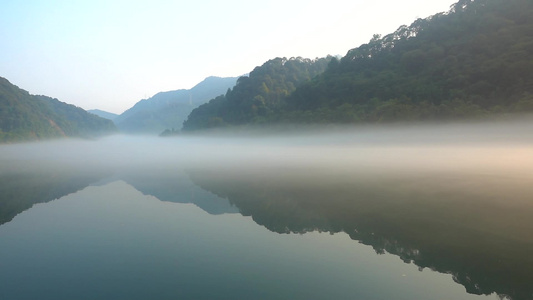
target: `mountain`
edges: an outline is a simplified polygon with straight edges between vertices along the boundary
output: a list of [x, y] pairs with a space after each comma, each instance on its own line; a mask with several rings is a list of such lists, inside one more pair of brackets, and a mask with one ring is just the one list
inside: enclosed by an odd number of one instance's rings
[[235, 85], [237, 78], [235, 77], [224, 78], [216, 77], [209, 77], [204, 80], [189, 90], [184, 89], [159, 93], [148, 99], [142, 100], [138, 102], [131, 108], [127, 110], [114, 120], [120, 130], [125, 132], [134, 133], [143, 133], [160, 134], [163, 130], [171, 128], [180, 129], [184, 121], [192, 110], [198, 106], [217, 96], [222, 94]]
[[[529, 75], [533, 67], [533, 0], [460, 0], [448, 11], [417, 20], [409, 26], [401, 26], [394, 32], [385, 36], [375, 35], [369, 42], [351, 50], [341, 59], [332, 58], [324, 72], [318, 76], [300, 83], [294, 90], [288, 89], [282, 91], [290, 94], [278, 98], [273, 106], [260, 98], [264, 93], [261, 80], [242, 93], [246, 81], [252, 81], [256, 74], [239, 81], [233, 92], [193, 111], [184, 126], [185, 130], [236, 125], [287, 123], [367, 123], [399, 121], [464, 119], [533, 111], [533, 76]], [[283, 68], [274, 69], [274, 75], [286, 80]], [[273, 91], [265, 77], [266, 87]]]
[[278, 110], [282, 109], [285, 98], [301, 84], [323, 72], [328, 64], [332, 57], [323, 58], [312, 60], [299, 57], [295, 58], [277, 58], [267, 61], [261, 66], [256, 68], [247, 76], [240, 77], [235, 87], [226, 93], [193, 110], [183, 126], [184, 131], [232, 125], [241, 125], [251, 123], [260, 123], [275, 116]]
[[56, 99], [45, 96], [40, 96], [32, 95], [25, 91], [10, 83], [7, 79], [0, 77], [0, 142], [10, 142], [36, 140], [63, 137], [93, 137], [113, 132], [117, 129], [112, 122], [89, 113], [82, 109], [73, 105], [67, 104]]
[[87, 110], [88, 112], [98, 116], [105, 119], [114, 120], [117, 116], [118, 118], [118, 114], [116, 114], [112, 113], [97, 109], [93, 109], [91, 110]]
[[351, 50], [339, 61], [335, 61], [322, 76], [301, 86], [287, 101], [287, 106], [283, 117], [286, 121], [309, 122], [382, 122], [402, 120], [430, 120], [476, 118], [495, 114], [533, 111], [533, 79], [530, 75], [533, 65], [533, 2], [524, 0], [461, 0], [451, 7], [450, 11], [432, 16], [426, 19], [419, 19], [409, 26], [401, 26], [397, 31], [383, 37], [377, 35], [368, 43]]

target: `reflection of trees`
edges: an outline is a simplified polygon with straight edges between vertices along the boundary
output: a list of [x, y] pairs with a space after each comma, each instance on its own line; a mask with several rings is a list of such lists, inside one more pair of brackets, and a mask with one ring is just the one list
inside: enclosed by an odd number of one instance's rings
[[211, 214], [236, 213], [237, 209], [219, 198], [195, 186], [188, 177], [178, 170], [164, 170], [160, 168], [129, 168], [116, 173], [115, 168], [90, 168], [86, 166], [72, 165], [56, 165], [48, 163], [33, 166], [29, 163], [22, 167], [20, 163], [13, 163], [12, 166], [2, 166], [0, 173], [0, 225], [9, 222], [17, 215], [38, 203], [45, 203], [78, 191], [115, 173], [114, 179], [123, 179], [141, 192], [148, 195], [152, 195], [163, 201], [183, 203], [192, 203]]
[[[427, 174], [411, 178], [381, 178], [348, 174], [311, 175], [313, 171], [292, 172], [288, 170], [281, 172], [271, 172], [263, 169], [261, 174], [242, 170], [199, 170], [189, 171], [191, 179], [201, 187], [227, 199], [239, 208], [242, 214], [251, 216], [255, 222], [277, 233], [303, 233], [311, 231], [345, 232], [353, 239], [372, 246], [378, 253], [388, 252], [397, 255], [405, 262], [413, 262], [420, 267], [451, 274], [455, 281], [463, 285], [470, 294], [490, 294], [494, 292], [515, 299], [530, 299], [533, 294], [533, 288], [530, 284], [533, 280], [533, 241], [529, 235], [533, 230], [533, 205], [526, 203], [533, 192], [531, 188], [510, 183], [508, 187], [497, 179], [463, 175], [459, 176], [431, 175]], [[509, 204], [502, 203], [504, 198]]]
[[210, 214], [235, 213], [239, 211], [227, 201], [199, 188], [193, 184], [184, 172], [173, 168], [161, 168], [147, 167], [138, 169], [134, 168], [128, 168], [119, 172], [118, 177], [134, 187], [137, 190], [146, 195], [152, 195], [161, 201], [179, 203], [192, 203]]
[[78, 191], [103, 178], [110, 174], [102, 170], [85, 170], [82, 172], [77, 168], [65, 166], [59, 166], [45, 167], [41, 166], [24, 170], [1, 171], [0, 176], [0, 225], [10, 221], [18, 214], [30, 208], [35, 204], [48, 202]]

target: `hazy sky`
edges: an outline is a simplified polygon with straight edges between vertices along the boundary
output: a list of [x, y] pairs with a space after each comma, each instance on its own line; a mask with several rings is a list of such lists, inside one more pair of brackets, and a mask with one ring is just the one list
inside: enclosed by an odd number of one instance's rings
[[178, 1], [151, 0], [147, 1], [129, 1], [94, 0], [88, 1], [62, 0], [2, 0], [0, 7], [0, 76], [33, 94], [43, 94], [88, 109], [98, 108], [119, 114], [143, 98], [148, 98], [161, 91], [188, 89], [209, 76], [230, 77], [247, 73], [271, 58], [299, 56], [313, 58], [339, 54], [344, 56], [347, 51], [369, 41], [374, 33], [385, 34], [395, 31], [401, 24], [409, 24], [419, 17], [425, 17], [447, 10], [457, 0], [406, 0], [402, 1], [382, 0], [333, 0], [325, 1], [299, 0], [241, 1], [237, 0], [215, 1], [204, 0]]

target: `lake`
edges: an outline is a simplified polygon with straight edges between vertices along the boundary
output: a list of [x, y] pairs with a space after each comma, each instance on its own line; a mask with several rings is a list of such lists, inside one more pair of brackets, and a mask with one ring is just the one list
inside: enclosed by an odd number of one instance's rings
[[533, 299], [533, 139], [531, 122], [491, 123], [329, 129], [286, 134], [197, 136], [169, 138], [115, 136], [95, 141], [68, 140], [0, 146], [0, 299], [482, 299]]

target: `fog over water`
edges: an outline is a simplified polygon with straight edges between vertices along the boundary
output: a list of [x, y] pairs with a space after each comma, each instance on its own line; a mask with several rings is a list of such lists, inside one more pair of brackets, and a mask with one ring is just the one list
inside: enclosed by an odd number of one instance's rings
[[168, 138], [118, 135], [95, 140], [64, 140], [17, 144], [0, 146], [0, 157], [3, 171], [10, 166], [14, 168], [37, 167], [41, 164], [69, 164], [81, 167], [107, 167], [157, 166], [178, 167], [205, 166], [214, 167], [220, 165], [239, 167], [275, 168], [312, 167], [373, 174], [397, 172], [404, 173], [435, 171], [458, 171], [515, 176], [531, 176], [533, 168], [533, 122], [522, 121], [518, 122], [504, 122], [467, 124], [417, 125], [342, 127], [283, 132], [271, 132], [251, 131], [241, 134], [225, 132], [209, 135], [186, 135]]
[[[163, 138], [159, 137], [115, 135], [97, 140], [63, 140], [5, 145], [0, 146], [0, 227], [7, 231], [31, 211], [37, 214], [44, 208], [40, 203], [63, 205], [88, 205], [93, 202], [76, 202], [84, 193], [101, 189], [109, 192], [95, 198], [101, 200], [102, 212], [86, 211], [89, 222], [84, 229], [109, 217], [105, 207], [115, 207], [117, 215], [130, 214], [128, 197], [120, 198], [120, 190], [138, 191], [155, 199], [174, 204], [193, 204], [210, 215], [240, 214], [284, 239], [285, 234], [318, 232], [343, 233], [348, 240], [371, 246], [379, 254], [388, 252], [421, 269], [427, 268], [453, 277], [441, 282], [458, 282], [469, 293], [454, 299], [466, 299], [473, 294], [506, 297], [510, 299], [530, 299], [533, 293], [530, 283], [533, 278], [533, 238], [533, 184], [533, 121], [466, 123], [304, 128], [300, 130], [253, 130], [227, 131]], [[213, 262], [206, 270], [217, 284], [228, 278]], [[222, 233], [213, 240], [206, 240], [202, 250], [218, 244], [222, 237], [239, 237], [239, 231]], [[184, 237], [196, 239], [199, 228], [185, 230], [182, 223], [177, 243]], [[239, 282], [248, 276], [248, 265], [244, 265], [229, 279]], [[157, 200], [141, 214], [161, 221], [156, 209]], [[423, 293], [425, 287], [416, 286], [397, 299], [412, 299], [414, 293]], [[178, 273], [185, 278], [192, 272], [203, 279], [205, 274], [196, 272], [198, 264]], [[444, 299], [451, 290], [442, 287], [442, 294], [424, 295], [426, 299]], [[184, 217], [189, 208], [173, 206], [176, 216]], [[383, 288], [371, 287], [383, 292], [398, 282], [394, 280], [383, 282]], [[330, 266], [334, 275], [344, 262], [335, 260]], [[83, 260], [76, 249], [68, 249], [76, 262]], [[296, 272], [291, 280], [304, 281], [307, 275]], [[348, 284], [344, 296], [362, 288]], [[106, 228], [101, 228], [89, 237], [105, 236]], [[104, 238], [100, 252], [112, 251]], [[227, 264], [233, 267], [240, 266], [241, 256]], [[165, 262], [164, 272], [179, 272]], [[205, 215], [198, 214], [196, 222], [203, 225]], [[277, 273], [276, 267], [267, 265], [257, 265]], [[176, 249], [171, 247], [167, 250], [171, 259]], [[249, 237], [241, 243], [261, 242], [260, 238], [254, 242]], [[65, 274], [75, 274], [80, 271], [68, 269]], [[191, 295], [204, 289], [191, 288]], [[121, 269], [117, 269], [116, 278], [122, 278]], [[348, 273], [365, 270], [347, 268]], [[227, 253], [245, 250], [228, 248]], [[164, 287], [173, 290], [177, 286], [170, 284]], [[200, 250], [186, 247], [192, 254]], [[325, 259], [321, 256], [315, 263], [323, 263]], [[148, 241], [134, 239], [141, 245]], [[286, 291], [303, 291], [296, 287]], [[228, 299], [238, 296], [228, 293]], [[227, 254], [215, 252], [210, 256]], [[273, 294], [283, 295], [280, 289]], [[127, 232], [135, 237], [135, 230]], [[253, 284], [247, 288], [255, 292]]]
[[[0, 146], [1, 172], [19, 172], [69, 167], [85, 173], [91, 170], [104, 170], [113, 173], [143, 172], [147, 170], [173, 172], [195, 169], [223, 171], [225, 176], [235, 173], [253, 176], [278, 176], [287, 180], [295, 178], [330, 183], [374, 183], [412, 186], [424, 183], [424, 191], [436, 192], [452, 188], [456, 190], [463, 188], [485, 195], [490, 199], [502, 199], [530, 204], [528, 192], [518, 193], [528, 189], [533, 179], [533, 121], [462, 124], [447, 124], [351, 127], [319, 128], [297, 131], [279, 132], [249, 131], [245, 133], [221, 132], [214, 134], [188, 135], [166, 138], [143, 136], [114, 135], [98, 140], [63, 140]], [[515, 196], [511, 199], [504, 196], [510, 193]]]

